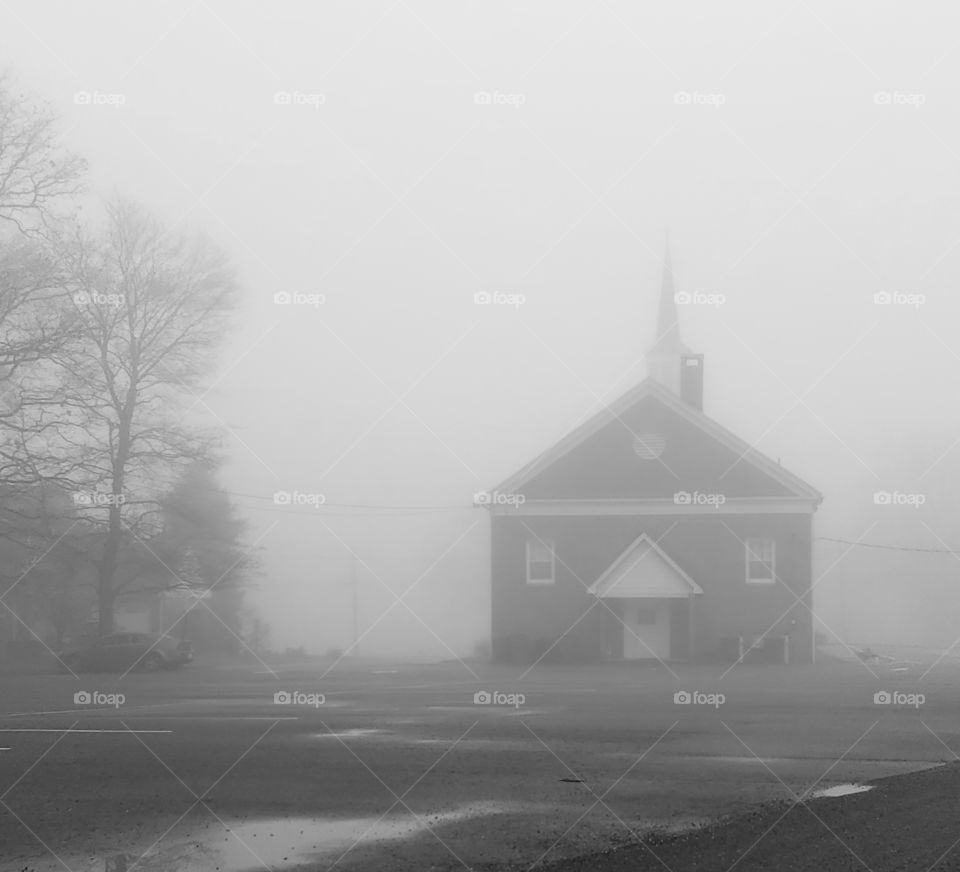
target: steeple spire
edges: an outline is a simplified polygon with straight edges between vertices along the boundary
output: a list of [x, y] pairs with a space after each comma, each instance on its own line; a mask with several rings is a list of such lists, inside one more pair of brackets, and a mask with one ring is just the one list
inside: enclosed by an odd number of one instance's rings
[[647, 352], [648, 374], [675, 392], [680, 394], [680, 371], [681, 356], [691, 352], [681, 341], [680, 336], [674, 277], [668, 237], [665, 246], [657, 322], [657, 329], [653, 344]]
[[658, 314], [657, 331], [653, 349], [665, 349], [678, 350], [680, 346], [678, 315], [676, 305], [676, 296], [669, 244], [669, 238], [666, 239]]

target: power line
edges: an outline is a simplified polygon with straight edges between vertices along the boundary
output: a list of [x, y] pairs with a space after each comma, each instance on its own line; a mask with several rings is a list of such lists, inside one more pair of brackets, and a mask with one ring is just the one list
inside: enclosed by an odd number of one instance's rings
[[[323, 502], [318, 505], [317, 509], [307, 509], [302, 512], [315, 514], [327, 507], [355, 509], [407, 510], [425, 512], [463, 510], [477, 508], [470, 503], [429, 505], [417, 504], [358, 504]], [[275, 497], [271, 495], [243, 493], [217, 489], [220, 492], [230, 496], [270, 501], [279, 508], [284, 505], [275, 502]]]
[[[200, 488], [198, 489], [214, 491], [235, 497], [270, 501], [273, 506], [257, 506], [243, 505], [243, 509], [264, 510], [284, 514], [309, 515], [350, 515], [358, 513], [350, 510], [359, 510], [367, 514], [394, 515], [408, 515], [427, 514], [456, 511], [477, 510], [477, 506], [468, 503], [460, 504], [421, 505], [411, 504], [371, 504], [323, 503], [314, 508], [299, 509], [275, 503], [273, 495], [242, 493], [219, 488]], [[813, 541], [827, 541], [859, 547], [898, 551], [960, 555], [960, 549], [915, 547], [863, 542], [834, 537], [816, 536]], [[329, 508], [336, 509], [344, 509], [349, 511], [328, 511]]]
[[[270, 506], [240, 504], [237, 508], [242, 510], [265, 511], [273, 513], [307, 516], [327, 516], [376, 515], [400, 517], [411, 517], [419, 515], [446, 513], [457, 511], [475, 511], [476, 507], [468, 504], [457, 506], [408, 506], [323, 503], [316, 508], [293, 508], [275, 504]], [[330, 511], [329, 509], [342, 510], [340, 511]]]
[[960, 550], [937, 548], [926, 548], [906, 546], [888, 545], [855, 541], [838, 538], [819, 536], [814, 538], [818, 540], [835, 542], [854, 546], [888, 550], [929, 553], [960, 554]]

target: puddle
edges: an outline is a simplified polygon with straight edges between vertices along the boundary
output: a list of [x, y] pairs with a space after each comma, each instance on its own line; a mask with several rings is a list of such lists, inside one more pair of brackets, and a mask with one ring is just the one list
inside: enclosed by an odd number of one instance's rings
[[361, 737], [384, 734], [385, 730], [375, 729], [354, 728], [337, 732], [326, 732], [314, 734], [319, 738], [341, 739]]
[[[503, 750], [529, 748], [529, 741], [521, 739], [501, 739], [467, 738], [462, 741], [461, 746], [476, 750], [480, 749]], [[405, 740], [398, 736], [398, 741], [419, 745], [438, 746], [452, 748], [457, 742], [457, 738], [410, 738]]]
[[372, 817], [330, 821], [316, 821], [305, 819], [247, 823], [231, 828], [231, 834], [224, 831], [219, 841], [209, 845], [217, 851], [224, 867], [228, 869], [260, 868], [264, 865], [274, 869], [284, 863], [300, 862], [322, 853], [344, 852], [360, 840], [371, 842], [402, 839], [427, 829], [425, 825], [411, 817], [401, 820], [379, 819]]
[[474, 713], [478, 712], [494, 710], [499, 707], [488, 706], [484, 706], [473, 704], [466, 704], [464, 705], [435, 705], [427, 706], [427, 709], [437, 711], [464, 712]]
[[762, 758], [751, 756], [712, 756], [690, 755], [722, 763], [751, 764], [758, 764], [797, 763], [799, 758], [786, 758], [782, 757]]
[[[503, 813], [509, 809], [501, 803], [478, 802], [447, 812], [381, 818], [375, 817], [333, 819], [296, 818], [247, 821], [234, 824], [226, 822], [229, 829], [215, 823], [206, 829], [175, 841], [164, 840], [159, 847], [148, 852], [136, 865], [136, 872], [222, 872], [251, 872], [264, 869], [283, 870], [323, 858], [325, 867], [353, 848], [377, 842], [399, 841], [421, 835], [444, 824]], [[90, 872], [103, 870], [103, 859], [96, 866], [78, 867]]]
[[[312, 705], [276, 704], [272, 694], [268, 696], [247, 696], [227, 698], [195, 698], [182, 700], [175, 703], [127, 707], [125, 711], [149, 713], [151, 717], [167, 717], [176, 718], [184, 714], [206, 717], [226, 716], [235, 712], [245, 717], [250, 717], [266, 708], [280, 716], [294, 716], [325, 709], [345, 707], [354, 704], [348, 700], [331, 699], [328, 694], [323, 704], [318, 707]], [[111, 708], [106, 711], [116, 711]]]
[[714, 821], [708, 817], [682, 817], [663, 820], [649, 820], [642, 822], [641, 828], [648, 832], [666, 834], [681, 834], [688, 833], [708, 825]]
[[811, 795], [813, 798], [832, 797], [837, 797], [866, 792], [874, 789], [872, 785], [867, 785], [852, 783], [844, 783], [828, 788], [814, 791]]
[[[395, 732], [383, 729], [361, 728], [352, 728], [338, 731], [313, 733], [311, 738], [335, 740], [365, 739], [377, 739], [398, 745], [425, 745], [451, 747], [457, 742], [457, 738], [426, 737]], [[507, 749], [524, 747], [524, 740], [470, 738], [465, 740], [466, 744], [474, 748]], [[523, 716], [529, 713], [522, 710], [518, 713]]]
[[512, 706], [468, 704], [463, 705], [439, 706], [441, 705], [427, 706], [428, 709], [436, 711], [461, 712], [476, 714], [497, 714], [511, 716], [539, 715], [548, 713], [548, 709], [536, 709], [516, 708]]

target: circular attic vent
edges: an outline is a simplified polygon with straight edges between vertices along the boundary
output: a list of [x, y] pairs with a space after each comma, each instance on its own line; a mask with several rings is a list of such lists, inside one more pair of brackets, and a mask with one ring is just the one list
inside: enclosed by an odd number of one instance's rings
[[661, 455], [665, 448], [665, 441], [663, 437], [657, 434], [641, 434], [635, 436], [633, 442], [633, 448], [638, 457], [645, 460], [652, 460], [656, 459]]

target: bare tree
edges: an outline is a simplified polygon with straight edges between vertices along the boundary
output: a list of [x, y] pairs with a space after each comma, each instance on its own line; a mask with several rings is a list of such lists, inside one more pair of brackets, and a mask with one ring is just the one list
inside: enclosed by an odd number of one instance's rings
[[[64, 561], [68, 550], [46, 505], [52, 492], [44, 476], [47, 464], [41, 456], [31, 456], [31, 450], [45, 450], [50, 415], [42, 416], [24, 406], [24, 393], [36, 390], [43, 382], [42, 371], [52, 355], [73, 338], [76, 315], [66, 295], [64, 275], [48, 233], [74, 204], [73, 197], [80, 189], [85, 162], [61, 149], [54, 114], [12, 90], [10, 80], [0, 73], [0, 545], [4, 550], [0, 582], [11, 603], [22, 599], [23, 610], [62, 605], [58, 633], [65, 625], [76, 590], [71, 561]], [[23, 618], [4, 600], [4, 617], [11, 613], [26, 628]], [[59, 586], [51, 599], [51, 585]]]
[[108, 206], [105, 232], [100, 237], [80, 239], [68, 248], [74, 300], [80, 320], [80, 340], [54, 357], [59, 369], [57, 440], [64, 454], [73, 458], [78, 505], [86, 515], [101, 518], [104, 532], [97, 563], [100, 634], [112, 633], [118, 569], [123, 544], [159, 531], [159, 499], [183, 465], [209, 454], [214, 440], [185, 421], [185, 409], [211, 368], [211, 354], [222, 340], [235, 289], [233, 274], [223, 254], [203, 239], [170, 233], [140, 207], [120, 200]]
[[8, 77], [0, 73], [0, 416], [13, 417], [19, 405], [16, 388], [22, 367], [44, 359], [67, 339], [72, 320], [64, 306], [64, 277], [45, 232], [61, 210], [72, 205], [72, 197], [80, 191], [85, 164], [82, 159], [63, 150], [58, 138], [56, 117], [46, 108], [37, 105], [21, 94], [14, 94]]
[[39, 232], [49, 221], [57, 206], [79, 192], [86, 163], [80, 158], [62, 150], [59, 142], [56, 118], [48, 108], [37, 105], [22, 94], [15, 93], [7, 75], [0, 73], [0, 220], [14, 225], [19, 232], [26, 234]]
[[31, 486], [42, 480], [42, 459], [30, 456], [28, 443], [41, 444], [34, 438], [47, 422], [42, 416], [27, 413], [26, 407], [37, 403], [46, 393], [44, 385], [50, 382], [52, 374], [49, 362], [53, 355], [78, 337], [79, 317], [65, 289], [66, 276], [44, 243], [0, 233], [0, 481], [7, 485], [20, 483]]
[[19, 482], [30, 487], [38, 483], [36, 463], [31, 462], [25, 448], [32, 422], [21, 415], [23, 390], [39, 365], [70, 340], [76, 321], [75, 313], [67, 301], [64, 274], [48, 232], [62, 212], [73, 205], [73, 195], [79, 191], [85, 166], [81, 159], [64, 151], [59, 144], [54, 114], [13, 91], [7, 76], [0, 75], [0, 484]]

